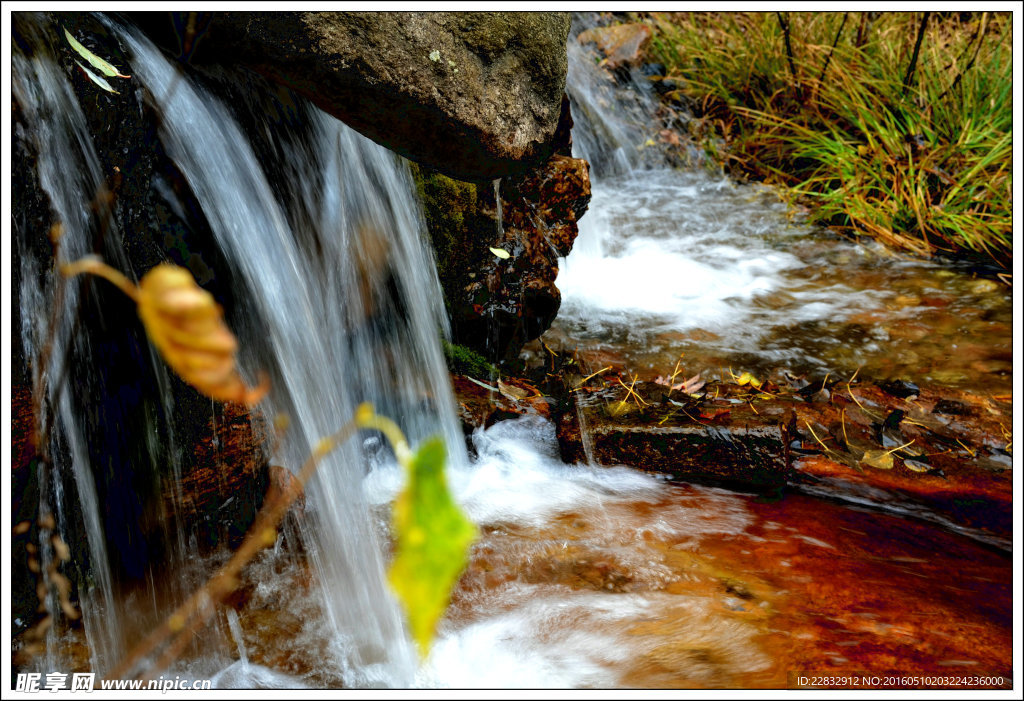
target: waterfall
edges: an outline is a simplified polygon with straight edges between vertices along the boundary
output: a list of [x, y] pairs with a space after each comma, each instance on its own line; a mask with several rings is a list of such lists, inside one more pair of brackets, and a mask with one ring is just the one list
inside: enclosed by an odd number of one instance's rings
[[[616, 343], [628, 347], [634, 367], [669, 372], [683, 352], [684, 364], [696, 369], [736, 365], [764, 374], [783, 366], [797, 373], [827, 373], [843, 366], [851, 374], [881, 350], [889, 332], [879, 329], [866, 330], [853, 319], [893, 307], [886, 299], [905, 274], [868, 246], [836, 242], [826, 243], [772, 187], [755, 183], [739, 184], [700, 165], [696, 143], [685, 145], [687, 131], [665, 121], [688, 118], [660, 104], [651, 82], [639, 67], [608, 69], [590, 44], [581, 44], [577, 37], [601, 19], [593, 13], [576, 13], [568, 45], [567, 91], [572, 104], [574, 154], [591, 162], [592, 199], [572, 251], [561, 266], [557, 282], [563, 301], [552, 332], [564, 332], [578, 345]], [[866, 289], [854, 280], [870, 280], [885, 265], [893, 281]], [[839, 260], [846, 261], [844, 273], [829, 281], [821, 273]], [[685, 144], [661, 143], [667, 127]], [[839, 341], [840, 336], [857, 339], [853, 342]]]
[[[61, 391], [59, 381], [64, 375], [70, 383], [77, 378], [71, 359], [82, 352], [83, 341], [73, 335], [73, 314], [53, 314], [52, 306], [60, 298], [66, 311], [76, 309], [81, 301], [75, 285], [63, 285], [41, 262], [27, 253], [32, 243], [21, 242], [20, 266], [21, 340], [36, 375], [37, 390], [45, 390], [45, 401], [53, 407], [52, 425], [40, 425], [40, 434], [48, 433], [50, 440], [43, 448], [49, 453], [51, 469], [40, 473], [40, 491], [45, 511], [47, 501], [56, 510], [58, 534], [67, 540], [68, 511], [74, 509], [74, 493], [86, 534], [91, 584], [80, 591], [80, 604], [91, 639], [92, 666], [99, 671], [121, 652], [118, 639], [119, 613], [114, 605], [114, 587], [87, 447], [90, 436], [83, 434], [70, 390]], [[89, 253], [92, 231], [90, 203], [102, 187], [102, 177], [86, 122], [67, 77], [46, 51], [38, 51], [29, 56], [18, 51], [12, 52], [12, 89], [38, 155], [37, 178], [60, 225], [59, 248], [61, 257], [70, 261]], [[55, 628], [50, 628], [45, 665], [49, 669], [61, 669], [63, 665], [55, 650]], [[60, 607], [51, 594], [48, 609], [55, 612]], [[112, 240], [120, 237], [114, 226], [107, 233]], [[26, 37], [41, 44], [41, 34]], [[38, 420], [45, 423], [49, 415], [44, 411]], [[43, 554], [47, 554], [46, 543], [39, 543]], [[62, 479], [71, 476], [69, 485]]]
[[[273, 389], [258, 409], [269, 426], [281, 415], [289, 420], [270, 460], [296, 472], [318, 441], [346, 424], [358, 403], [370, 401], [380, 413], [396, 420], [413, 444], [431, 434], [444, 437], [452, 466], [463, 466], [467, 459], [439, 339], [447, 334], [440, 286], [408, 167], [400, 158], [299, 99], [291, 106], [299, 128], [282, 129], [279, 120], [260, 112], [252, 95], [226, 98], [210, 88], [237, 80], [273, 92], [267, 83], [243, 74], [186, 75], [136, 30], [103, 20], [128, 51], [132, 87], [157, 115], [162, 148], [185, 177], [230, 269], [234, 299], [245, 308], [227, 311], [241, 348], [239, 361], [245, 376], [268, 372]], [[335, 635], [330, 648], [347, 686], [409, 685], [417, 663], [400, 612], [384, 579], [386, 522], [366, 501], [361, 486], [367, 472], [398, 469], [378, 437], [360, 435], [325, 458], [309, 486], [302, 536], [319, 581], [324, 610]], [[68, 260], [90, 252], [86, 226], [75, 228], [100, 180], [89, 136], [65, 74], [43, 51], [40, 58], [15, 57], [15, 92], [37, 134], [40, 180], [66, 230], [61, 255]], [[76, 451], [75, 417], [61, 405], [60, 433], [69, 444], [80, 508], [87, 522], [95, 592], [82, 608], [103, 613], [86, 621], [96, 671], [108, 670], [124, 652], [116, 610], [107, 610], [114, 597], [89, 465]], [[40, 329], [53, 290], [31, 288], [39, 278], [34, 269], [22, 273], [26, 356], [38, 354]], [[58, 343], [71, 343], [70, 328], [61, 328]], [[76, 300], [71, 291], [64, 303], [71, 310]], [[128, 270], [125, 259], [109, 262]]]
[[619, 72], [624, 85], [619, 85], [611, 73], [599, 65], [599, 58], [592, 49], [581, 44], [577, 38], [588, 22], [582, 15], [575, 15], [567, 46], [568, 72], [566, 87], [574, 122], [573, 131], [573, 156], [587, 160], [591, 165], [591, 177], [597, 181], [626, 174], [635, 169], [646, 167], [664, 167], [666, 163], [658, 148], [647, 145], [646, 140], [654, 124], [659, 103], [648, 81], [638, 78], [635, 67], [629, 74]]
[[[266, 348], [248, 366], [270, 370], [274, 387], [263, 409], [269, 418], [283, 412], [292, 424], [274, 460], [296, 471], [322, 436], [330, 435], [350, 418], [359, 402], [368, 401], [396, 420], [413, 442], [435, 432], [443, 435], [456, 464], [465, 458], [439, 339], [446, 325], [433, 256], [424, 243], [422, 223], [408, 170], [396, 156], [310, 106], [302, 104], [310, 127], [306, 143], [285, 151], [282, 163], [262, 164], [226, 106], [185, 77], [139, 34], [128, 34], [135, 74], [151, 93], [160, 112], [164, 145], [192, 186], [219, 243], [239, 278], [253, 323], [239, 332], [241, 346]], [[366, 454], [375, 455], [372, 445], [362, 446], [352, 441], [324, 460], [311, 487], [315, 525], [307, 529], [328, 612], [354, 685], [403, 684], [415, 667], [399, 612], [383, 579], [384, 549], [359, 486], [367, 467]], [[265, 171], [281, 168], [296, 175], [280, 203]]]

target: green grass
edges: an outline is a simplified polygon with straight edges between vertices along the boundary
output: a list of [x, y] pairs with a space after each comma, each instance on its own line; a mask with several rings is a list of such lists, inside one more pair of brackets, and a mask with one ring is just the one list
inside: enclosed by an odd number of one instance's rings
[[[1007, 270], [1012, 266], [1012, 23], [1008, 13], [930, 13], [914, 60], [923, 13], [781, 13], [757, 13], [653, 13], [645, 19], [655, 28], [647, 60], [663, 63], [698, 107], [700, 133], [708, 150], [732, 171], [789, 187], [794, 196], [809, 204], [815, 221], [848, 233], [872, 236], [890, 245], [925, 256], [941, 253], [964, 258], [985, 259]], [[783, 24], [788, 25], [791, 53], [787, 50]]]

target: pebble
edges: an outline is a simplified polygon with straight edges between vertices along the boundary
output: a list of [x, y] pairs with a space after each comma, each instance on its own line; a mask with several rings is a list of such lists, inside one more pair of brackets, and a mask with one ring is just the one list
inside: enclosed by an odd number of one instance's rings
[[999, 283], [988, 279], [976, 279], [969, 286], [970, 291], [975, 294], [988, 294], [994, 292], [1000, 288]]

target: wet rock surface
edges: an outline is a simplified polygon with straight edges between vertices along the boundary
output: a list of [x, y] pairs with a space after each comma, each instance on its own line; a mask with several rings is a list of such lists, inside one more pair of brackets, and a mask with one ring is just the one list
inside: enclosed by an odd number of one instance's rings
[[[462, 375], [453, 375], [452, 379], [460, 420], [467, 440], [476, 429], [489, 427], [498, 421], [510, 419], [525, 415], [536, 415], [550, 419], [553, 400], [545, 396], [528, 381], [521, 378], [506, 378], [502, 380], [488, 380], [482, 381]], [[472, 441], [468, 445], [472, 450]]]
[[[192, 60], [239, 62], [289, 87], [367, 136], [402, 155], [463, 180], [483, 180], [507, 176], [544, 161], [552, 152], [566, 76], [566, 43], [570, 21], [568, 13], [460, 12], [220, 12], [201, 18], [206, 31]], [[188, 15], [211, 13], [132, 13], [152, 35], [173, 51], [188, 36]]]
[[589, 168], [587, 162], [557, 153], [538, 168], [522, 176], [486, 184], [463, 183], [419, 168], [415, 177], [424, 205], [428, 228], [438, 255], [438, 264], [454, 341], [482, 354], [486, 359], [496, 362], [515, 359], [525, 343], [541, 335], [553, 322], [562, 300], [556, 284], [560, 258], [568, 254], [578, 233], [577, 223], [590, 202]]
[[463, 288], [459, 307], [453, 317], [458, 336], [474, 340], [477, 348], [483, 339], [486, 355], [500, 360], [517, 357], [523, 344], [541, 335], [555, 319], [562, 298], [556, 284], [560, 258], [568, 255], [578, 232], [577, 222], [586, 210], [590, 197], [588, 165], [582, 160], [556, 154], [537, 170], [501, 186], [503, 229], [492, 247], [509, 253], [508, 257], [500, 257], [488, 249], [476, 278]]
[[557, 424], [563, 460], [570, 463], [587, 462], [605, 465], [627, 465], [669, 476], [675, 480], [706, 482], [760, 491], [781, 487], [786, 484], [790, 468], [789, 429], [778, 410], [759, 413], [751, 406], [715, 400], [701, 406], [695, 402], [677, 401], [665, 396], [664, 388], [656, 385], [632, 385], [624, 400], [616, 390], [573, 390], [575, 410], [562, 413]]
[[581, 32], [576, 39], [581, 43], [595, 43], [604, 56], [603, 65], [612, 70], [622, 67], [637, 66], [642, 62], [645, 49], [652, 36], [652, 28], [645, 24], [621, 24], [605, 27], [594, 27]]
[[[248, 414], [215, 406], [172, 373], [152, 353], [133, 302], [107, 282], [81, 277], [62, 282], [53, 269], [69, 255], [56, 235], [73, 225], [86, 229], [91, 250], [135, 280], [159, 262], [169, 261], [188, 269], [199, 284], [227, 309], [230, 326], [238, 324], [230, 269], [216, 245], [189, 183], [155, 137], [159, 122], [143, 91], [131, 80], [122, 81], [117, 94], [100, 91], [74, 63], [81, 60], [62, 35], [65, 28], [90, 50], [121, 67], [128, 65], [125, 49], [102, 21], [87, 13], [16, 14], [12, 33], [20, 61], [55, 62], [59, 79], [18, 74], [27, 63], [18, 63], [13, 87], [14, 151], [12, 186], [17, 201], [12, 238], [16, 277], [12, 307], [20, 317], [25, 289], [31, 296], [35, 287], [50, 293], [58, 284], [78, 290], [80, 302], [71, 320], [55, 318], [50, 308], [40, 309], [28, 342], [41, 349], [47, 340], [51, 323], [73, 323], [80, 341], [59, 349], [67, 400], [83, 435], [90, 436], [83, 455], [94, 480], [107, 547], [117, 576], [140, 577], [148, 562], [160, 560], [169, 548], [169, 518], [179, 519], [207, 547], [221, 542], [227, 532], [243, 532], [255, 511], [249, 497], [262, 497], [266, 480], [260, 444], [247, 429]], [[79, 577], [91, 568], [83, 523], [67, 445], [36, 446], [36, 427], [55, 420], [51, 401], [33, 402], [32, 388], [38, 360], [26, 356], [20, 321], [14, 338], [15, 412], [20, 418], [13, 456], [18, 477], [14, 495], [15, 510], [34, 521], [39, 495], [34, 490], [38, 463], [58, 472], [67, 489], [60, 497], [49, 495], [47, 509], [68, 514], [64, 530]], [[39, 84], [55, 92], [70, 125], [80, 108], [86, 134], [77, 133], [74, 149], [93, 150], [98, 161], [97, 188], [74, 206], [81, 208], [81, 222], [61, 222], [57, 203], [39, 176], [39, 160], [53, 151], [37, 110]], [[176, 470], [188, 485], [186, 492], [172, 495], [167, 485], [177, 480]], [[68, 168], [83, 168], [76, 152], [62, 153]], [[184, 498], [180, 514], [169, 501]], [[81, 172], [83, 183], [95, 175]]]
[[648, 382], [610, 366], [590, 377], [581, 377], [581, 367], [552, 351], [546, 366], [533, 368], [533, 381], [547, 395], [563, 459], [569, 463], [627, 465], [680, 480], [775, 494], [786, 488], [921, 519], [1009, 552], [1012, 542], [1012, 465], [1009, 398], [929, 386], [919, 388], [912, 382], [822, 379], [811, 382], [783, 371], [762, 380], [748, 374], [717, 380], [660, 376]]

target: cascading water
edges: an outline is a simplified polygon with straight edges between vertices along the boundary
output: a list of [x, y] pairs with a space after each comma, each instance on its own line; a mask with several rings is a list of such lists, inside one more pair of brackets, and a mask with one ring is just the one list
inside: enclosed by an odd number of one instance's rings
[[[321, 437], [334, 432], [363, 400], [397, 421], [412, 441], [440, 432], [450, 452], [452, 492], [483, 532], [426, 661], [419, 666], [383, 577], [385, 514], [403, 479], [376, 438], [362, 436], [337, 450], [317, 471], [301, 531], [314, 576], [288, 569], [290, 555], [271, 552], [253, 563], [251, 599], [226, 615], [221, 634], [178, 660], [171, 673], [213, 679], [221, 687], [380, 686], [533, 687], [780, 686], [792, 669], [862, 670], [875, 659], [857, 651], [885, 646], [903, 664], [941, 671], [951, 665], [992, 664], [983, 655], [1010, 634], [999, 608], [1012, 595], [1002, 557], [893, 516], [862, 513], [796, 495], [778, 503], [711, 488], [666, 483], [630, 469], [562, 465], [552, 424], [536, 416], [500, 422], [473, 435], [476, 459], [468, 465], [438, 341], [444, 330], [440, 292], [407, 172], [397, 158], [299, 100], [283, 107], [267, 96], [274, 89], [247, 74], [181, 71], [133, 29], [107, 24], [128, 52], [138, 103], [158, 116], [160, 142], [190, 187], [231, 273], [233, 305], [226, 314], [240, 341], [245, 374], [269, 373], [273, 390], [260, 409], [265, 423], [284, 413], [291, 421], [271, 460], [294, 471]], [[699, 324], [717, 328], [726, 351], [742, 350], [764, 336], [737, 334], [736, 310], [767, 293], [783, 294], [780, 271], [807, 270], [789, 246], [797, 237], [780, 229], [782, 205], [752, 191], [698, 174], [668, 170], [638, 132], [652, 113], [649, 94], [628, 109], [578, 46], [570, 44], [570, 84], [579, 154], [593, 161], [594, 197], [574, 252], [559, 276], [569, 325], [608, 337], [650, 321], [641, 339]], [[39, 180], [65, 230], [60, 254], [67, 259], [93, 251], [87, 209], [101, 183], [89, 134], [62, 69], [42, 51], [31, 59], [15, 54], [15, 94], [38, 151]], [[54, 456], [71, 462], [55, 476], [72, 474], [78, 505], [70, 496], [55, 500], [86, 520], [94, 584], [82, 597], [93, 671], [107, 671], [126, 651], [121, 632], [144, 606], [158, 622], [207, 574], [121, 600], [107, 563], [104, 535], [77, 405], [57, 403]], [[39, 274], [47, 259], [23, 255], [20, 295], [26, 356], [38, 358], [51, 314], [54, 280]], [[642, 276], [666, 286], [636, 295], [626, 261], [645, 250], [669, 261], [658, 277], [647, 262]], [[125, 268], [118, 231], [111, 230], [103, 257]], [[34, 666], [44, 672], [72, 669], [72, 661], [52, 656]], [[675, 285], [697, 278], [716, 291], [696, 296]], [[54, 345], [84, 344], [64, 321]], [[961, 615], [961, 602], [971, 595], [994, 605]], [[957, 627], [965, 623], [985, 634], [964, 640]], [[64, 304], [71, 310], [80, 296], [70, 284]], [[173, 441], [173, 433], [162, 427], [152, 441]], [[591, 287], [583, 273], [599, 278], [601, 289]], [[888, 592], [882, 602], [867, 580]], [[82, 351], [83, 366], [97, 361]]]
[[[255, 113], [257, 136], [245, 134], [235, 114], [203, 85], [186, 76], [138, 33], [109, 22], [108, 27], [128, 48], [133, 89], [141, 91], [160, 120], [159, 138], [190, 186], [229, 265], [246, 311], [236, 316], [242, 366], [251, 376], [262, 370], [271, 375], [273, 391], [260, 408], [269, 426], [281, 414], [290, 421], [271, 459], [295, 472], [321, 439], [348, 422], [360, 402], [372, 402], [379, 412], [396, 420], [412, 442], [440, 433], [456, 466], [466, 460], [439, 340], [446, 331], [439, 286], [407, 168], [399, 158], [304, 103], [294, 106], [299, 127], [284, 137], [270, 118]], [[406, 685], [411, 678], [415, 660], [398, 608], [383, 578], [384, 530], [369, 510], [358, 486], [367, 470], [389, 464], [387, 453], [375, 438], [349, 441], [324, 460], [312, 485], [303, 535], [316, 569], [331, 632], [333, 663], [347, 686]], [[102, 188], [96, 156], [66, 77], [44, 50], [32, 59], [16, 58], [16, 94], [38, 142], [40, 180], [65, 228], [60, 255], [68, 261], [89, 253], [88, 201]], [[89, 465], [77, 446], [89, 438], [76, 432], [73, 411], [61, 402], [59, 435], [68, 445], [91, 550], [95, 589], [83, 601], [95, 671], [108, 670], [125, 652], [104, 543]], [[41, 277], [31, 267], [22, 272], [26, 355], [39, 354], [53, 292], [31, 287]], [[269, 139], [280, 160], [261, 163], [252, 139]], [[58, 331], [55, 348], [72, 342], [69, 321]], [[77, 302], [72, 289], [66, 301], [68, 310]], [[77, 154], [73, 168], [66, 165], [69, 154]], [[108, 261], [126, 270], [124, 258]]]
[[[575, 38], [590, 20], [579, 14], [570, 33], [567, 90], [573, 106], [573, 154], [591, 162], [592, 198], [588, 214], [580, 220], [579, 235], [557, 278], [564, 302], [553, 327], [584, 347], [600, 350], [631, 348], [634, 371], [668, 374], [682, 351], [690, 368], [742, 367], [761, 374], [783, 366], [799, 373], [853, 373], [859, 367], [883, 377], [906, 374], [962, 385], [978, 386], [970, 366], [977, 358], [949, 359], [948, 347], [967, 349], [993, 365], [982, 348], [991, 342], [993, 314], [1000, 325], [1010, 321], [1008, 300], [976, 294], [986, 286], [926, 261], [904, 260], [875, 245], [842, 241], [800, 223], [799, 216], [768, 187], [736, 184], [702, 170], [673, 168], [659, 134], [658, 103], [648, 80], [639, 70], [608, 72], [595, 53]], [[932, 344], [919, 343], [925, 331], [908, 339], [907, 328], [929, 325], [947, 304], [959, 320]], [[993, 350], [996, 357], [1010, 350], [1005, 346]]]
[[[52, 306], [60, 300], [66, 309], [76, 309], [80, 300], [75, 286], [64, 287], [52, 272], [44, 274], [37, 259], [23, 250], [20, 260], [21, 339], [27, 356], [36, 370], [36, 392], [45, 391], [45, 401], [54, 407], [52, 425], [40, 425], [40, 434], [49, 436], [48, 446], [40, 446], [50, 453], [52, 469], [40, 483], [41, 499], [55, 508], [60, 536], [67, 538], [68, 512], [76, 509], [74, 493], [87, 536], [92, 586], [79, 593], [86, 625], [92, 632], [92, 666], [102, 670], [121, 650], [118, 635], [120, 613], [114, 605], [114, 587], [87, 446], [90, 437], [83, 433], [70, 391], [61, 387], [61, 379], [74, 380], [73, 357], [83, 352], [81, 339], [75, 338], [72, 314], [54, 314]], [[12, 90], [38, 153], [38, 178], [60, 224], [58, 244], [61, 256], [70, 261], [89, 253], [92, 230], [90, 203], [102, 189], [103, 181], [85, 120], [66, 76], [44, 51], [29, 56], [17, 51], [12, 56]], [[61, 667], [51, 629], [46, 663], [52, 670]], [[107, 214], [108, 238], [117, 241], [120, 235]], [[41, 42], [30, 22], [24, 23], [28, 40]], [[48, 609], [58, 611], [58, 603], [51, 594]], [[63, 476], [73, 476], [73, 484], [64, 485]], [[43, 412], [40, 422], [52, 414]], [[125, 264], [123, 257], [114, 264]]]
[[[568, 46], [569, 74], [567, 84], [574, 115], [574, 155], [591, 162], [592, 200], [589, 215], [580, 221], [580, 234], [558, 280], [564, 299], [559, 323], [584, 336], [602, 335], [641, 344], [657, 331], [684, 331], [697, 328], [731, 332], [722, 344], [730, 351], [751, 349], [760, 341], [760, 332], [742, 317], [753, 302], [782, 286], [781, 275], [801, 264], [783, 245], [766, 241], [766, 234], [786, 229], [784, 204], [770, 202], [770, 198], [699, 171], [686, 172], [674, 169], [662, 149], [650, 139], [656, 135], [658, 100], [635, 68], [625, 87], [597, 63], [596, 56], [573, 37], [582, 29], [583, 18], [577, 16]], [[803, 311], [814, 319], [827, 312], [821, 304]]]
[[[269, 418], [280, 411], [291, 419], [292, 428], [274, 459], [296, 470], [320, 440], [351, 418], [359, 402], [370, 401], [383, 413], [394, 417], [413, 441], [438, 432], [445, 438], [454, 463], [463, 461], [453, 401], [438, 338], [445, 325], [433, 260], [422, 239], [422, 228], [409, 174], [395, 156], [309, 106], [309, 141], [285, 155], [283, 164], [265, 164], [297, 175], [285, 199], [291, 208], [282, 207], [247, 139], [224, 106], [192, 84], [138, 34], [128, 36], [137, 76], [151, 93], [161, 114], [164, 144], [190, 182], [220, 244], [242, 282], [255, 323], [240, 332], [241, 345], [257, 346], [262, 335], [269, 353], [254, 362], [269, 362], [274, 388], [265, 409]], [[329, 613], [348, 672], [346, 681], [355, 685], [400, 684], [411, 675], [412, 661], [399, 613], [383, 580], [383, 547], [357, 486], [367, 466], [359, 445], [350, 442], [325, 460], [313, 485], [315, 525], [307, 530]]]

